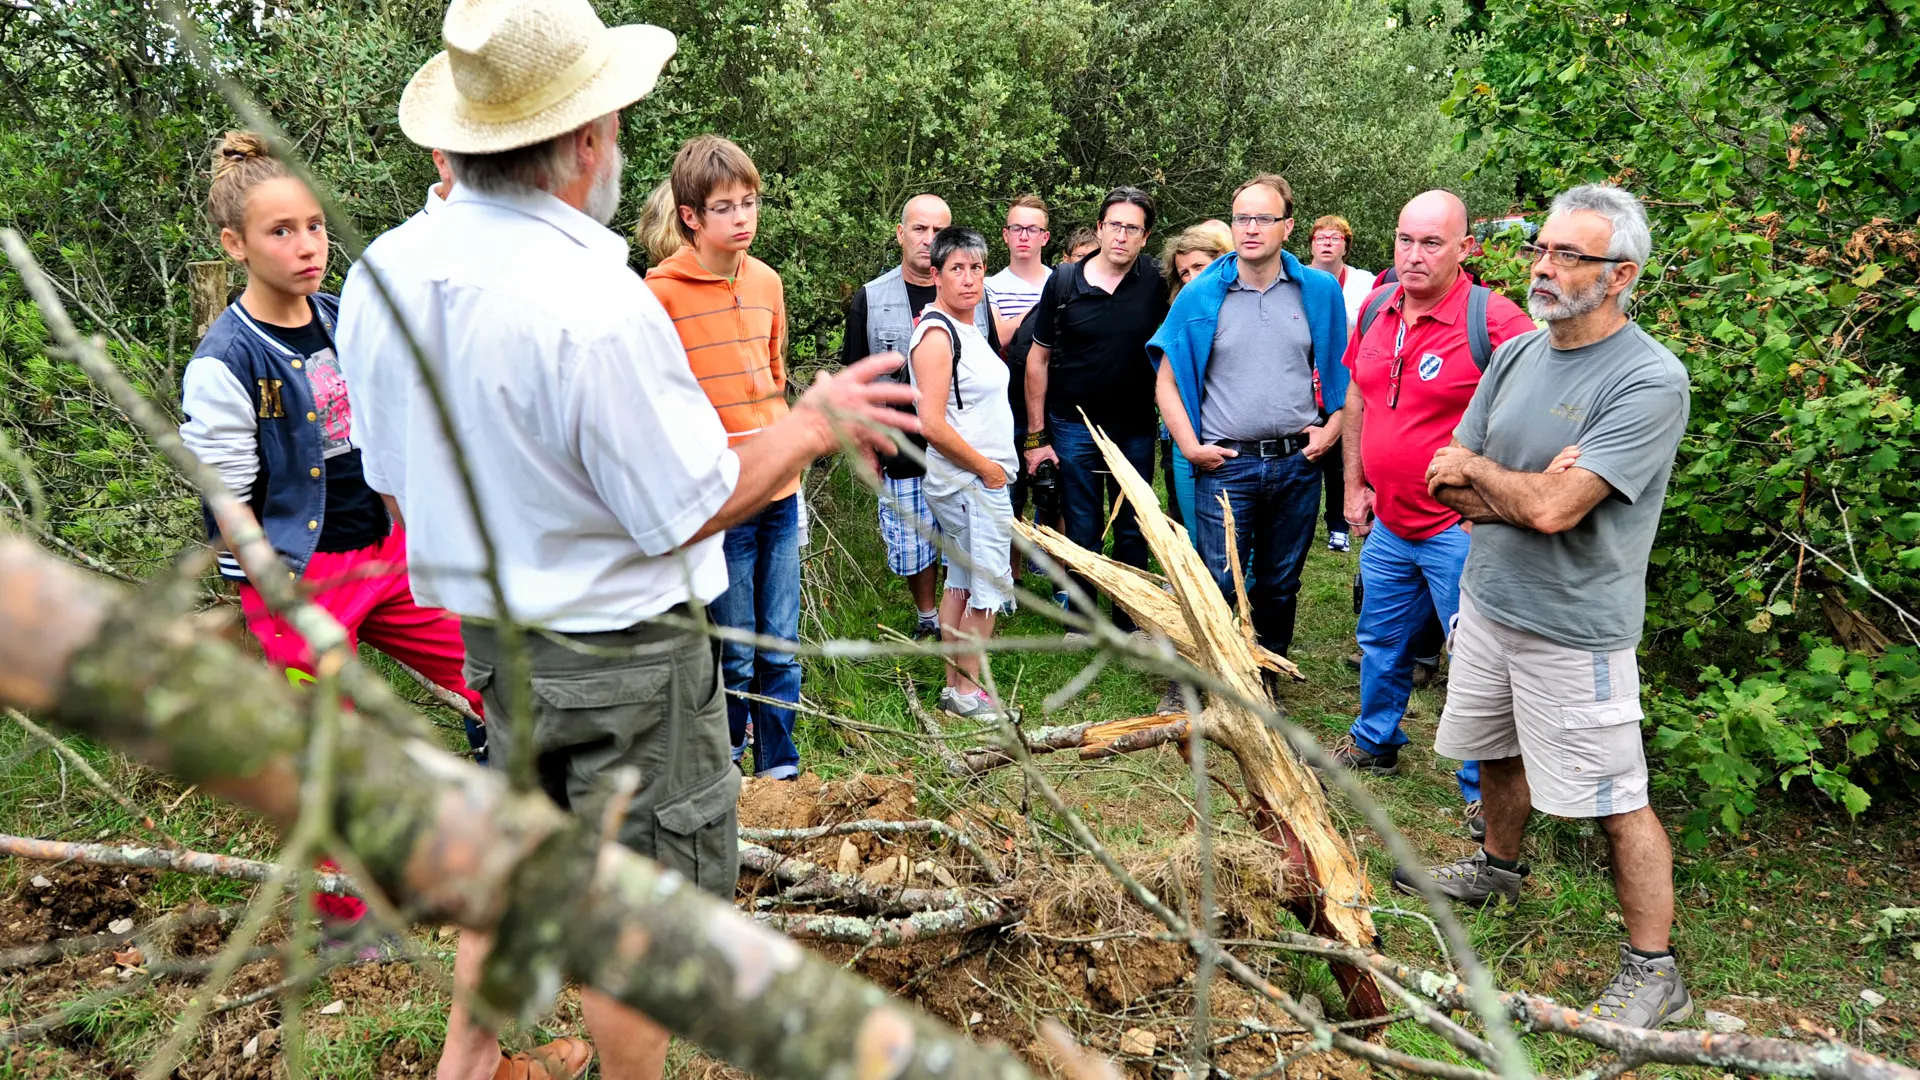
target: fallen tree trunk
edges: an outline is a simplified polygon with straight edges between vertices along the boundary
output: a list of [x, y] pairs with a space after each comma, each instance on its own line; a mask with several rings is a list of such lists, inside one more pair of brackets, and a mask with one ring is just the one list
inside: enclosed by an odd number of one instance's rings
[[[617, 843], [607, 843], [539, 795], [509, 792], [505, 778], [351, 713], [338, 717], [337, 779], [330, 807], [338, 833], [367, 870], [370, 885], [418, 918], [444, 920], [497, 937], [478, 995], [505, 1015], [536, 1015], [565, 979], [602, 989], [721, 1058], [763, 1077], [807, 1080], [835, 1074], [854, 1080], [1026, 1080], [1028, 1073], [1006, 1050], [985, 1048], [798, 946]], [[310, 721], [279, 674], [196, 627], [173, 589], [130, 593], [87, 575], [16, 538], [0, 535], [0, 703], [35, 707], [54, 723], [124, 749], [141, 760], [288, 824], [296, 815]]]
[[[1186, 714], [1163, 714], [1039, 729], [1024, 735], [1029, 753], [1039, 755], [1078, 749], [1081, 760], [1093, 760], [1185, 740], [1189, 727]], [[999, 747], [981, 747], [963, 752], [958, 759], [966, 775], [982, 773], [1013, 763], [1013, 759]]]
[[[1211, 694], [1197, 722], [1200, 734], [1228, 750], [1237, 760], [1254, 810], [1253, 825], [1287, 853], [1315, 888], [1293, 907], [1307, 929], [1361, 948], [1370, 948], [1375, 936], [1370, 914], [1371, 887], [1349, 846], [1331, 821], [1321, 784], [1286, 743], [1253, 712]], [[1145, 602], [1135, 620], [1174, 639], [1180, 630], [1192, 644], [1196, 665], [1209, 670], [1249, 701], [1271, 700], [1263, 684], [1260, 662], [1197, 550], [1163, 513], [1149, 482], [1140, 476], [1103, 431], [1089, 428], [1152, 550], [1166, 572], [1174, 607], [1151, 613]], [[1389, 1010], [1379, 987], [1367, 969], [1336, 961], [1331, 966], [1346, 998], [1349, 1014], [1357, 1018], [1381, 1016]]]

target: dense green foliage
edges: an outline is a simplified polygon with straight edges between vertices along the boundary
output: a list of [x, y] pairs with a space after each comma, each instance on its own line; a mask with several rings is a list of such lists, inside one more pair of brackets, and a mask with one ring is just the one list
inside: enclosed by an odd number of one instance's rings
[[[1914, 119], [1920, 76], [1920, 5], [1911, 0], [1837, 0], [1816, 7], [1746, 0], [1696, 0], [1675, 6], [1626, 0], [1540, 1], [1490, 7], [1482, 64], [1461, 74], [1447, 110], [1536, 199], [1580, 181], [1612, 179], [1644, 194], [1655, 216], [1656, 260], [1637, 317], [1684, 356], [1693, 376], [1693, 412], [1656, 553], [1649, 616], [1651, 653], [1693, 700], [1666, 699], [1654, 747], [1667, 751], [1672, 780], [1697, 793], [1692, 839], [1713, 819], [1735, 829], [1760, 785], [1805, 777], [1856, 812], [1870, 800], [1867, 788], [1910, 770], [1920, 742], [1920, 665], [1893, 605], [1920, 609], [1920, 483], [1915, 471], [1915, 402], [1920, 385], [1919, 233], [1920, 126]], [[1847, 611], [1850, 606], [1884, 631], [1882, 638]]]
[[[1913, 140], [1920, 0], [1837, 0], [1814, 13], [1775, 3], [1699, 0], [1679, 8], [1627, 0], [1422, 5], [1366, 0], [1330, 6], [1299, 0], [719, 0], [601, 3], [607, 21], [651, 20], [680, 33], [680, 53], [655, 94], [626, 115], [627, 223], [683, 138], [708, 130], [730, 134], [760, 163], [770, 198], [756, 251], [784, 274], [802, 359], [833, 349], [845, 296], [891, 260], [891, 223], [906, 195], [931, 188], [989, 236], [1007, 197], [1035, 189], [1053, 201], [1059, 241], [1112, 183], [1140, 184], [1163, 202], [1163, 232], [1225, 211], [1228, 192], [1254, 170], [1279, 169], [1295, 184], [1300, 221], [1339, 211], [1356, 225], [1355, 263], [1384, 265], [1397, 206], [1419, 188], [1450, 184], [1483, 216], [1544, 201], [1571, 182], [1612, 177], [1649, 197], [1656, 215], [1656, 261], [1638, 315], [1688, 360], [1697, 394], [1651, 582], [1655, 750], [1697, 807], [1694, 836], [1715, 822], [1736, 828], [1761, 787], [1804, 778], [1854, 811], [1907, 768], [1919, 739], [1915, 652], [1891, 605], [1920, 608], [1920, 507], [1913, 475], [1920, 143]], [[183, 264], [218, 254], [202, 213], [207, 149], [233, 115], [149, 8], [95, 0], [47, 6], [29, 1], [0, 7], [0, 222], [23, 230], [86, 318], [151, 394], [170, 402], [190, 347]], [[295, 1], [257, 17], [253, 4], [199, 0], [189, 7], [219, 64], [280, 119], [362, 233], [374, 234], [416, 209], [433, 174], [425, 153], [402, 138], [393, 117], [402, 85], [437, 44], [439, 6]], [[0, 509], [79, 549], [139, 573], [198, 533], [190, 497], [76, 373], [45, 358], [42, 329], [13, 278], [0, 275]], [[1496, 250], [1488, 267], [1520, 281]]]

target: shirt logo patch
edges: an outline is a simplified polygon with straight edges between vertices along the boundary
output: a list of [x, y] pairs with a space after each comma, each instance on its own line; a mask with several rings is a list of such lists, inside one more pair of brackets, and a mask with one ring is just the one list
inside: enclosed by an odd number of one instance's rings
[[1431, 381], [1439, 374], [1443, 364], [1443, 359], [1440, 355], [1430, 352], [1423, 355], [1418, 366], [1418, 374], [1422, 381]]

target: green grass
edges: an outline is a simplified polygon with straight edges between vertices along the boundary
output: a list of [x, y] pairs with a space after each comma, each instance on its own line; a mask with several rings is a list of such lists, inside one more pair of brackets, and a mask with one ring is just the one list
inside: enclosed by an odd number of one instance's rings
[[[1719, 837], [1701, 852], [1677, 854], [1677, 949], [1695, 1001], [1754, 1016], [1753, 1032], [1774, 1034], [1795, 1015], [1862, 1037], [1859, 991], [1869, 987], [1888, 996], [1864, 1045], [1912, 1061], [1920, 1009], [1912, 990], [1920, 965], [1882, 943], [1860, 946], [1876, 909], [1916, 903], [1920, 855], [1910, 806], [1878, 807], [1855, 822], [1818, 804], [1775, 798], [1736, 836]], [[963, 806], [999, 806], [1013, 822], [1023, 802], [1058, 859], [1066, 850], [1059, 826], [1009, 769], [964, 782], [949, 778], [905, 703], [909, 691], [931, 708], [943, 672], [937, 659], [907, 658], [805, 660], [805, 696], [812, 706], [899, 734], [852, 733], [816, 716], [801, 716], [797, 736], [805, 766], [829, 779], [861, 771], [914, 776], [924, 814], [942, 817]], [[1526, 854], [1534, 869], [1523, 901], [1508, 913], [1462, 914], [1476, 949], [1503, 984], [1582, 1003], [1610, 977], [1623, 931], [1617, 921], [1604, 839], [1590, 823], [1534, 818]], [[803, 638], [874, 638], [912, 625], [905, 586], [886, 572], [870, 496], [840, 467], [808, 478], [816, 518], [806, 568]], [[1178, 753], [1166, 748], [1089, 764], [1065, 754], [1043, 759], [1043, 768], [1104, 840], [1125, 857], [1161, 852], [1186, 830], [1191, 786]], [[1357, 711], [1357, 676], [1341, 660], [1354, 646], [1350, 586], [1356, 555], [1331, 553], [1317, 539], [1305, 575], [1295, 656], [1307, 679], [1283, 692], [1290, 716], [1330, 745]], [[0, 722], [0, 831], [82, 840], [143, 838], [134, 819], [69, 769], [63, 797], [58, 761], [15, 725]], [[1452, 766], [1431, 754], [1433, 730], [1444, 701], [1444, 687], [1415, 692], [1400, 777], [1368, 779], [1368, 788], [1423, 857], [1450, 858], [1472, 850], [1461, 829]], [[274, 835], [253, 817], [76, 739], [69, 742], [190, 848], [272, 859]], [[1155, 709], [1159, 681], [1115, 664], [1056, 713], [1043, 714], [1042, 700], [1081, 671], [1084, 654], [1001, 654], [991, 661], [995, 679], [1032, 726], [1135, 716]], [[323, 1019], [309, 1013], [308, 1068], [314, 1076], [373, 1076], [384, 1050], [405, 1040], [431, 1055], [444, 1034], [444, 997], [424, 991], [404, 1002]], [[150, 993], [102, 1006], [83, 1028], [100, 1059], [128, 1060], [163, 1038], [174, 1006]], [[248, 895], [241, 884], [164, 873], [144, 900], [149, 913], [197, 899], [223, 905]], [[1383, 912], [1376, 919], [1388, 953], [1436, 966], [1442, 962], [1431, 930], [1419, 917]], [[1422, 912], [1387, 889], [1388, 858], [1353, 809], [1335, 797], [1335, 818], [1354, 840], [1382, 904]], [[1291, 991], [1317, 994], [1337, 1014], [1339, 997], [1325, 964], [1274, 954], [1259, 959]], [[1550, 1074], [1574, 1072], [1595, 1057], [1584, 1043], [1529, 1039], [1537, 1067]], [[1405, 1022], [1387, 1032], [1388, 1044], [1411, 1053], [1458, 1060], [1453, 1051], [1424, 1028]], [[1032, 609], [1001, 621], [1002, 635], [1057, 634], [1056, 624]], [[1656, 759], [1656, 805], [1671, 822], [1685, 809], [1686, 790], [1662, 781]], [[0, 979], [0, 1015], [23, 1021], [43, 1008], [22, 1009], [15, 980]], [[0, 896], [12, 892], [37, 869], [0, 861]], [[1231, 797], [1215, 791], [1216, 820], [1235, 828]], [[456, 720], [438, 709], [447, 745], [465, 746]], [[1214, 754], [1217, 775], [1237, 783], [1226, 754]], [[672, 1059], [676, 1075], [697, 1060], [680, 1047]], [[1780, 1001], [1745, 1009], [1731, 995]], [[421, 701], [419, 690], [396, 680], [401, 693]]]

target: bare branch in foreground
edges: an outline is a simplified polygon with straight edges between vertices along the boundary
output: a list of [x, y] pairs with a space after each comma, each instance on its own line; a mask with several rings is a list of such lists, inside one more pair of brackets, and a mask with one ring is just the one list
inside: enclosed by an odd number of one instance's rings
[[[166, 849], [127, 844], [77, 843], [0, 834], [0, 855], [47, 862], [67, 862], [106, 867], [161, 870], [260, 883], [268, 881], [276, 871], [276, 864], [233, 856], [180, 849]], [[314, 878], [313, 891], [333, 895], [358, 896], [358, 890], [349, 878], [339, 874], [320, 874]]]
[[[568, 979], [603, 990], [723, 1059], [771, 1080], [813, 1080], [832, 1073], [856, 1080], [1024, 1080], [1028, 1074], [1007, 1051], [981, 1046], [741, 915], [678, 875], [597, 837], [538, 794], [513, 794], [502, 777], [347, 712], [338, 718], [337, 775], [330, 809], [341, 838], [367, 870], [367, 884], [418, 916], [491, 932], [497, 940], [478, 991], [484, 1002], [504, 1014], [534, 1016]], [[167, 592], [127, 595], [14, 538], [0, 536], [0, 704], [39, 701], [47, 718], [290, 824], [296, 815], [309, 726], [283, 677], [196, 630]]]
[[738, 833], [742, 840], [757, 842], [801, 841], [861, 833], [888, 835], [930, 833], [953, 841], [972, 856], [992, 882], [1000, 883], [1006, 880], [997, 863], [965, 832], [940, 821], [929, 820], [899, 821], [865, 819], [839, 824], [793, 829], [741, 828]]

